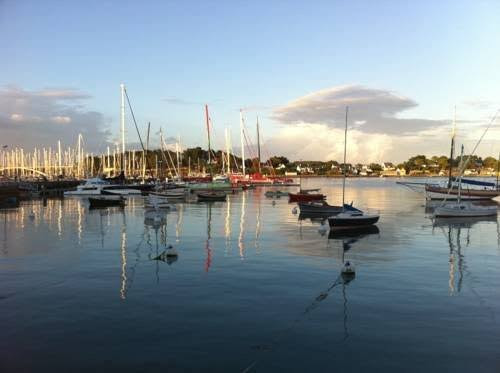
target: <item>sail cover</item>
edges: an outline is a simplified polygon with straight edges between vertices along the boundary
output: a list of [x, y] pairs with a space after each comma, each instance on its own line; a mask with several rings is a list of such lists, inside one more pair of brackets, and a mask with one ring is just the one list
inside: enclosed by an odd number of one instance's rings
[[[496, 184], [491, 182], [487, 182], [474, 180], [470, 179], [462, 179], [461, 182], [465, 184], [476, 185], [480, 186], [495, 187]], [[453, 176], [453, 181], [458, 181], [458, 178], [454, 177]]]

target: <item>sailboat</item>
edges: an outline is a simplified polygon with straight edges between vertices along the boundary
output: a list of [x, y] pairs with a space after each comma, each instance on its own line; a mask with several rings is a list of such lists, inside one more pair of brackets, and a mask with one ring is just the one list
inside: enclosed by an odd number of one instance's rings
[[[449, 163], [449, 172], [447, 185], [425, 184], [425, 194], [427, 200], [444, 200], [451, 195], [455, 197], [459, 195], [461, 200], [488, 200], [496, 197], [500, 195], [500, 191], [495, 183], [461, 178], [456, 178], [452, 176], [452, 171], [455, 145], [456, 129], [456, 107], [453, 123], [454, 123], [451, 141], [451, 145]], [[463, 187], [464, 183], [469, 186], [465, 189]], [[453, 184], [458, 183], [459, 185]]]
[[[214, 187], [217, 183], [212, 182], [209, 189], [197, 191], [197, 197], [198, 201], [202, 202], [219, 201], [226, 201], [227, 195], [223, 190], [215, 190]], [[212, 176], [211, 154], [210, 131], [210, 121], [208, 111], [208, 105], [205, 105], [206, 120], [208, 140], [208, 166], [211, 178]]]
[[463, 165], [463, 154], [464, 148], [462, 144], [460, 160], [460, 173], [458, 179], [458, 187], [457, 200], [445, 203], [435, 208], [434, 213], [434, 218], [459, 217], [480, 217], [493, 216], [497, 215], [497, 205], [489, 206], [477, 205], [470, 202], [463, 202], [461, 197], [462, 183], [462, 172], [465, 168], [467, 161]]
[[347, 130], [348, 116], [348, 107], [346, 107], [345, 128], [344, 150], [343, 179], [342, 206], [342, 212], [334, 216], [328, 217], [329, 224], [331, 228], [358, 228], [364, 226], [369, 226], [378, 222], [379, 218], [379, 214], [368, 214], [358, 209], [346, 209], [345, 198], [346, 165]]
[[302, 189], [302, 177], [300, 173], [299, 178], [299, 193], [288, 193], [289, 198], [289, 202], [301, 202], [318, 201], [322, 201], [326, 199], [326, 196], [321, 193], [319, 193], [320, 189], [319, 188], [313, 189]]

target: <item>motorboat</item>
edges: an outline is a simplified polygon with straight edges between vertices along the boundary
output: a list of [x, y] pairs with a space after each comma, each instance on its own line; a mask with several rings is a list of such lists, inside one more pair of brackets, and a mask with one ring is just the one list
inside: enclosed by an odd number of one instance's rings
[[77, 186], [76, 190], [70, 191], [65, 191], [64, 194], [66, 196], [91, 195], [101, 195], [101, 191], [107, 186], [111, 185], [110, 183], [102, 179], [98, 178], [90, 178], [92, 179], [87, 179], [85, 183]]
[[64, 194], [66, 196], [72, 196], [101, 195], [105, 191], [118, 195], [136, 195], [141, 194], [141, 190], [128, 187], [127, 185], [112, 184], [109, 182], [100, 178], [90, 178], [92, 179], [87, 179], [85, 183], [77, 186], [76, 190], [70, 191], [65, 191]]

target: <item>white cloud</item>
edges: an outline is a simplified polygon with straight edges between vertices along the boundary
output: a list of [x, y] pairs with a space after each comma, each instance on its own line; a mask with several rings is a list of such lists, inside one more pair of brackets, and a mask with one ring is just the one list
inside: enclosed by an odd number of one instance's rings
[[417, 106], [416, 101], [387, 90], [367, 88], [359, 85], [346, 85], [321, 90], [299, 98], [274, 110], [272, 117], [279, 123], [292, 125], [302, 123], [327, 125], [333, 128], [343, 128], [345, 121], [345, 107], [349, 106], [349, 122], [351, 126], [354, 122], [360, 130], [369, 133], [393, 134], [414, 133], [429, 128], [445, 125], [443, 121], [416, 118], [400, 118], [400, 114]]
[[[265, 143], [272, 154], [284, 155], [293, 160], [334, 160], [341, 161], [343, 157], [343, 130], [345, 123], [345, 107], [349, 105], [348, 140], [348, 163], [364, 162], [403, 161], [416, 154], [424, 154], [428, 156], [448, 154], [449, 150], [453, 107], [450, 111], [450, 117], [439, 120], [433, 120], [422, 118], [401, 118], [401, 114], [418, 105], [414, 100], [397, 94], [392, 91], [368, 88], [357, 85], [347, 85], [321, 90], [304, 96], [274, 110], [272, 118], [281, 124], [276, 134]], [[460, 108], [457, 124], [458, 132], [457, 143], [464, 144], [466, 151], [471, 151], [484, 130], [486, 115], [484, 101], [472, 101], [468, 108]], [[498, 151], [499, 131], [492, 128], [478, 149], [477, 154], [482, 156], [495, 155]]]
[[[292, 160], [335, 160], [340, 161], [343, 159], [344, 143], [344, 131], [341, 129], [331, 128], [323, 124], [301, 124], [292, 126], [280, 129], [276, 135], [268, 139], [265, 143], [265, 149], [273, 154], [285, 155]], [[349, 163], [366, 162], [379, 162], [385, 160], [389, 160], [393, 149], [393, 137], [381, 134], [367, 134], [357, 130], [352, 130], [348, 132], [347, 153], [347, 158]]]
[[31, 91], [13, 86], [8, 86], [0, 90], [0, 131], [2, 135], [2, 143], [26, 148], [54, 146], [60, 139], [64, 145], [71, 145], [75, 143], [79, 133], [83, 134], [86, 148], [90, 151], [102, 150], [108, 142], [109, 134], [102, 113], [88, 110], [82, 105], [82, 101], [89, 98], [88, 94], [68, 89], [47, 89], [36, 91]]

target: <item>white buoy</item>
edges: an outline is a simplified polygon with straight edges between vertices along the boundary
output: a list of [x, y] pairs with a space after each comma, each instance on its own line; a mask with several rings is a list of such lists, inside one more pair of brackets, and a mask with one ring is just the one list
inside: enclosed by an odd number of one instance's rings
[[294, 207], [292, 210], [293, 215], [294, 214], [297, 214], [297, 207]]
[[165, 250], [166, 257], [177, 257], [178, 255], [177, 250], [171, 245], [170, 244], [167, 248], [166, 252]]
[[355, 267], [353, 263], [349, 261], [346, 261], [343, 266], [341, 270], [342, 275], [352, 276], [355, 275]]

